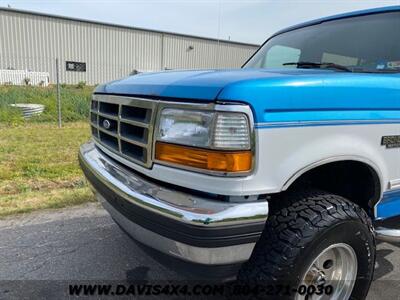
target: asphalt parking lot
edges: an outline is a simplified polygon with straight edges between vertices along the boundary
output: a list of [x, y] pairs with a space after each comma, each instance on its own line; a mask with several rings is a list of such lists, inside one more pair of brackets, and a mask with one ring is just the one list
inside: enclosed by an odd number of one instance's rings
[[[41, 212], [9, 218], [0, 221], [0, 299], [21, 298], [46, 298], [53, 297], [62, 290], [72, 281], [89, 280], [115, 280], [119, 281], [130, 280], [150, 281], [159, 280], [184, 280], [202, 277], [207, 278], [208, 274], [194, 274], [184, 266], [171, 262], [165, 257], [161, 257], [156, 253], [146, 254], [142, 245], [138, 245], [125, 235], [102, 208], [95, 203], [59, 210]], [[382, 242], [378, 247], [377, 263], [374, 282], [371, 288], [368, 299], [399, 299], [400, 280], [400, 245], [390, 245]]]

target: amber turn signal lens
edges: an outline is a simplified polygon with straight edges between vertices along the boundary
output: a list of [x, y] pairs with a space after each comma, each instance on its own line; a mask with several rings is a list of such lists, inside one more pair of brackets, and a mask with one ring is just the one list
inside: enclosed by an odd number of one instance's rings
[[196, 148], [172, 144], [161, 142], [157, 142], [155, 155], [156, 159], [161, 161], [208, 170], [224, 172], [245, 172], [251, 170], [252, 162], [252, 155], [251, 151], [230, 151], [212, 150]]

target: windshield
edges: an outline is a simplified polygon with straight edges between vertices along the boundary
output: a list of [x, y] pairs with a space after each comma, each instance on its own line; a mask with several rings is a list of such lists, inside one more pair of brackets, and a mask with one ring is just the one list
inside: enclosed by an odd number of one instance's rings
[[348, 18], [339, 20], [329, 21], [280, 34], [267, 41], [261, 48], [246, 64], [243, 68], [321, 68], [339, 71], [364, 72], [400, 72], [400, 12], [391, 12]]

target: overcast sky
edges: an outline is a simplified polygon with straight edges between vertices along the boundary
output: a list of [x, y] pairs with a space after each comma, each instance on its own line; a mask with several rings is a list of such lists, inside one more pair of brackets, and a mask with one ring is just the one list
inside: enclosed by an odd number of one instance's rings
[[216, 38], [229, 39], [237, 41], [260, 44], [270, 35], [282, 28], [308, 20], [339, 13], [369, 8], [396, 5], [400, 5], [400, 0], [300, 0], [196, 0], [129, 0], [102, 1], [86, 0], [75, 1], [59, 0], [48, 1], [30, 0], [0, 0], [0, 6], [5, 7], [9, 5], [13, 8], [29, 10], [67, 16], [160, 30], [169, 31]]

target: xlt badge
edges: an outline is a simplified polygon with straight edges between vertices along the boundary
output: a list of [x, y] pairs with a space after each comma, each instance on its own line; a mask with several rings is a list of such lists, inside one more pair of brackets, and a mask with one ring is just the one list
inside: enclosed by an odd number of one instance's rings
[[390, 136], [383, 136], [381, 141], [381, 145], [386, 146], [386, 148], [399, 148], [400, 146], [400, 136], [398, 135], [394, 135]]

